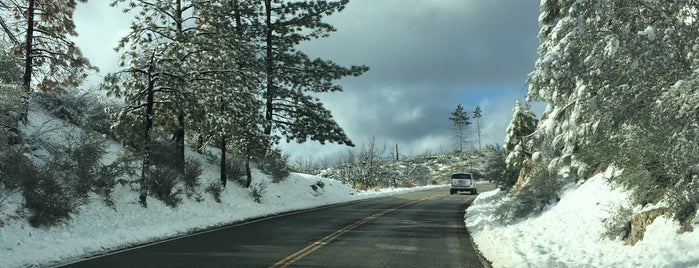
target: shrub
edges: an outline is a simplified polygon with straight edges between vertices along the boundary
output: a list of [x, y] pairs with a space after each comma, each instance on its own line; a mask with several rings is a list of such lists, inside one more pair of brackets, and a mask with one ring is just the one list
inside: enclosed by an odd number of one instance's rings
[[181, 203], [182, 199], [181, 197], [182, 191], [176, 187], [179, 179], [179, 175], [177, 171], [169, 167], [156, 166], [150, 170], [150, 175], [148, 179], [148, 189], [153, 196], [162, 201], [167, 205], [171, 207], [176, 207]]
[[316, 192], [320, 189], [323, 189], [325, 185], [323, 181], [322, 180], [317, 180], [314, 185], [313, 183], [311, 186], [312, 190]]
[[36, 168], [32, 162], [23, 155], [23, 152], [19, 146], [2, 146], [3, 148], [2, 152], [0, 152], [0, 176], [3, 180], [4, 186], [9, 190], [14, 190], [22, 188], [22, 182], [26, 174], [36, 173]]
[[51, 92], [47, 93], [37, 93], [33, 98], [51, 114], [58, 118], [65, 120], [75, 125], [104, 134], [109, 134], [112, 121], [106, 112], [106, 105], [100, 102], [97, 96], [89, 92], [81, 93], [74, 91], [70, 91], [65, 94]]
[[281, 182], [289, 176], [290, 172], [288, 168], [288, 155], [283, 155], [280, 149], [274, 149], [269, 151], [265, 158], [262, 162], [260, 166], [261, 171], [268, 175], [272, 176], [272, 181], [275, 183]]
[[223, 188], [220, 183], [216, 182], [213, 182], [209, 184], [210, 185], [206, 188], [206, 192], [210, 193], [214, 199], [217, 203], [221, 203], [222, 201], [221, 199]]
[[45, 169], [41, 171], [31, 171], [25, 175], [25, 179], [23, 183], [23, 194], [25, 201], [24, 206], [29, 210], [30, 214], [28, 218], [30, 224], [35, 227], [53, 226], [62, 221], [70, 218], [71, 214], [76, 211], [79, 204], [76, 200], [76, 197], [71, 192], [60, 185], [54, 173], [50, 169]]
[[602, 235], [603, 237], [614, 240], [622, 238], [626, 236], [630, 232], [631, 228], [631, 220], [633, 215], [633, 211], [631, 208], [623, 206], [619, 206], [613, 212], [609, 218], [603, 220], [605, 231]]
[[188, 198], [196, 197], [197, 200], [200, 201], [202, 197], [198, 194], [197, 190], [201, 184], [200, 181], [200, 177], [203, 173], [202, 164], [195, 160], [188, 157], [185, 162], [185, 171], [182, 177], [183, 180], [185, 193]]
[[229, 156], [226, 160], [226, 164], [227, 180], [235, 182], [242, 186], [246, 186], [245, 171], [245, 164], [243, 160], [238, 157], [233, 156]]
[[500, 189], [506, 191], [512, 188], [515, 184], [519, 173], [519, 169], [508, 169], [506, 162], [506, 154], [503, 148], [497, 145], [490, 145], [486, 147], [487, 153], [486, 161], [483, 172], [484, 177], [498, 185]]
[[[68, 157], [71, 165], [66, 167], [69, 171], [73, 173], [77, 180], [76, 190], [78, 195], [85, 197], [94, 187], [100, 179], [100, 175], [107, 175], [112, 176], [111, 180], [113, 180], [113, 174], [101, 172], [104, 168], [100, 161], [106, 152], [104, 141], [98, 136], [94, 134], [90, 134], [83, 132], [77, 140], [79, 142], [68, 148], [68, 154], [64, 155], [58, 154], [54, 154], [54, 158]], [[110, 180], [110, 178], [105, 179]]]
[[316, 185], [322, 189], [323, 187], [324, 189], [325, 183], [321, 180], [317, 180], [315, 184]]
[[506, 222], [511, 222], [517, 219], [524, 218], [531, 215], [540, 213], [549, 205], [559, 201], [558, 193], [562, 189], [563, 181], [557, 175], [550, 172], [544, 167], [534, 167], [532, 172], [529, 176], [529, 182], [516, 194], [511, 198], [501, 204], [495, 211], [495, 216], [500, 220]]
[[260, 182], [251, 186], [250, 191], [250, 195], [253, 200], [258, 203], [261, 203], [267, 187], [265, 183]]
[[23, 100], [26, 94], [23, 88], [17, 85], [8, 85], [0, 84], [0, 143], [3, 147], [9, 143], [18, 144], [20, 139], [19, 133], [16, 127], [17, 123], [20, 119], [21, 115], [24, 111]]

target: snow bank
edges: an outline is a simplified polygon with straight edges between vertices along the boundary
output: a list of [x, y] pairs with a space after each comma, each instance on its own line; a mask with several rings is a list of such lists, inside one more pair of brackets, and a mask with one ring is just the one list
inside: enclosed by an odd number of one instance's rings
[[[187, 198], [175, 209], [150, 196], [147, 209], [142, 208], [137, 201], [138, 194], [127, 186], [117, 185], [113, 193], [115, 209], [107, 207], [98, 196], [92, 196], [87, 204], [80, 207], [80, 212], [63, 224], [50, 228], [34, 228], [23, 218], [14, 216], [15, 211], [22, 207], [23, 197], [19, 194], [3, 197], [0, 203], [4, 208], [0, 216], [6, 223], [0, 227], [0, 267], [4, 268], [48, 265], [64, 263], [82, 257], [176, 236], [242, 221], [286, 212], [363, 199], [383, 197], [408, 192], [447, 186], [432, 186], [386, 189], [375, 191], [358, 191], [338, 181], [310, 175], [292, 173], [284, 182], [272, 183], [270, 178], [253, 168], [253, 185], [264, 184], [265, 188], [261, 204], [254, 202], [249, 195], [250, 191], [231, 182], [222, 192], [222, 203], [216, 203], [210, 195], [202, 190], [212, 182], [216, 182], [219, 175], [217, 166], [209, 164], [202, 155], [187, 149], [187, 156], [198, 160], [203, 166], [201, 194], [205, 199], [200, 203]], [[82, 130], [48, 115], [42, 108], [30, 110], [28, 127], [22, 131], [26, 136], [47, 139], [53, 142], [61, 142], [72, 137], [65, 134]], [[117, 142], [109, 141], [106, 155], [103, 160], [109, 162], [114, 160], [123, 148]], [[311, 186], [322, 180], [324, 187], [313, 190]]]
[[619, 205], [628, 204], [628, 194], [617, 189], [613, 189], [608, 185], [605, 174], [599, 174], [583, 184], [573, 185], [565, 191], [559, 203], [540, 215], [506, 226], [498, 222], [492, 215], [496, 207], [507, 198], [504, 192], [497, 190], [481, 193], [470, 207], [466, 210], [465, 223], [479, 249], [487, 259], [491, 261], [494, 267], [699, 267], [699, 232], [676, 234], [679, 224], [667, 218], [661, 217], [648, 227], [644, 239], [634, 246], [625, 246], [621, 240], [611, 240], [602, 236], [605, 230], [603, 222]]
[[[378, 191], [358, 191], [337, 181], [304, 174], [293, 174], [282, 183], [270, 183], [264, 175], [257, 173], [254, 178], [262, 178], [267, 187], [261, 204], [253, 202], [249, 195], [249, 191], [231, 183], [224, 191], [221, 203], [215, 203], [207, 193], [203, 193], [205, 200], [201, 202], [187, 200], [174, 209], [153, 198], [149, 199], [149, 207], [145, 209], [137, 203], [137, 194], [126, 187], [117, 187], [114, 194], [116, 210], [107, 207], [96, 197], [88, 204], [81, 207], [80, 212], [65, 224], [51, 228], [33, 228], [23, 219], [9, 220], [0, 230], [0, 267], [42, 266], [64, 262], [81, 257], [165, 238], [182, 235], [195, 231], [268, 215], [362, 199], [373, 198], [444, 186], [435, 186], [389, 189]], [[18, 194], [10, 202], [12, 207], [19, 207], [21, 199]], [[319, 180], [323, 181], [324, 187], [315, 191], [310, 187]]]

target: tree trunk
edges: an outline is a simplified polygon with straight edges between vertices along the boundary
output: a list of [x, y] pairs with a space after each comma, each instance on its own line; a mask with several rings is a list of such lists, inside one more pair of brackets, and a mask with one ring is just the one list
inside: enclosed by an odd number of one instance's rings
[[154, 86], [155, 79], [152, 77], [154, 61], [152, 57], [149, 69], [147, 93], [147, 99], [145, 115], [144, 149], [141, 179], [140, 183], [139, 202], [145, 208], [147, 205], [148, 186], [150, 178], [151, 154], [152, 154], [151, 143], [152, 130], [153, 126]]
[[202, 134], [199, 134], [197, 140], [196, 149], [199, 154], [203, 154], [204, 144], [204, 138]]
[[175, 165], [176, 165], [178, 171], [182, 174], [184, 173], [185, 153], [185, 120], [184, 115], [181, 111], [178, 117], [178, 127], [173, 136], [173, 140], [175, 144], [176, 152], [176, 161]]
[[246, 181], [245, 188], [249, 188], [251, 186], [252, 178], [250, 164], [250, 157], [247, 157], [245, 166], [246, 174]]
[[25, 66], [23, 78], [23, 85], [26, 89], [25, 104], [25, 110], [23, 115], [21, 116], [24, 122], [26, 123], [28, 119], [29, 105], [29, 101], [31, 97], [32, 90], [31, 85], [33, 61], [32, 51], [33, 43], [34, 24], [35, 6], [35, 0], [29, 0], [26, 14], [28, 19], [27, 24], [28, 22], [27, 28], [25, 46]]
[[479, 117], [475, 120], [477, 120], [477, 132], [478, 138], [479, 150], [482, 150], [481, 144], [481, 140], [480, 123], [480, 117]]
[[[176, 166], [178, 171], [182, 174], [184, 173], [185, 153], [185, 119], [184, 112], [180, 110], [177, 117], [178, 123], [177, 128], [174, 134], [173, 139], [175, 143], [176, 153]], [[183, 27], [182, 14], [183, 12], [181, 0], [176, 0], [176, 7], [175, 20], [177, 32], [177, 39], [181, 38], [183, 31]]]
[[274, 70], [273, 65], [273, 50], [272, 46], [273, 30], [271, 20], [271, 0], [265, 0], [266, 24], [266, 73], [267, 77], [266, 86], [266, 101], [265, 120], [266, 122], [264, 130], [264, 134], [271, 135], [272, 126], [273, 118], [273, 101], [275, 93], [273, 82], [273, 74]]
[[221, 150], [220, 171], [220, 178], [221, 184], [224, 188], [226, 187], [227, 179], [226, 165], [227, 157], [226, 151], [227, 143], [226, 137], [222, 137], [221, 140]]

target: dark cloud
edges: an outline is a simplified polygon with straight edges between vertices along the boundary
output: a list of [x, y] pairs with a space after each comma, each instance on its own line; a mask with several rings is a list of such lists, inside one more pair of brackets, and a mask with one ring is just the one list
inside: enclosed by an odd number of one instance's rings
[[[414, 153], [429, 151], [450, 150], [452, 146], [449, 115], [459, 103], [471, 113], [477, 104], [483, 109], [482, 138], [484, 144], [502, 143], [515, 99], [523, 99], [526, 92], [525, 81], [527, 74], [532, 71], [537, 56], [536, 49], [539, 43], [537, 18], [539, 13], [537, 1], [483, 0], [351, 0], [345, 11], [327, 18], [338, 30], [329, 37], [303, 45], [302, 49], [311, 55], [331, 59], [343, 65], [367, 65], [372, 69], [361, 77], [344, 79], [341, 83], [346, 90], [342, 93], [333, 93], [320, 96], [356, 144], [362, 144], [374, 135], [379, 142], [401, 144]], [[291, 149], [300, 153], [312, 145], [290, 145]], [[323, 149], [313, 149], [314, 154]]]

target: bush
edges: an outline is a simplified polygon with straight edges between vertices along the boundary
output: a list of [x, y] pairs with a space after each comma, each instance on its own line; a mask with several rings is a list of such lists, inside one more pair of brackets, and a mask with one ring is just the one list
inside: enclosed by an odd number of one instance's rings
[[55, 175], [52, 171], [47, 169], [40, 171], [31, 171], [25, 175], [25, 179], [23, 183], [23, 194], [25, 201], [24, 206], [29, 210], [30, 214], [28, 218], [30, 224], [35, 227], [53, 226], [62, 221], [69, 219], [72, 213], [77, 211], [79, 203], [69, 189], [62, 187], [59, 183]]
[[631, 229], [631, 220], [633, 215], [633, 211], [630, 207], [620, 206], [615, 209], [611, 217], [603, 220], [605, 231], [602, 236], [606, 238], [614, 240], [625, 237], [629, 233]]
[[253, 200], [258, 203], [261, 203], [266, 190], [266, 184], [260, 182], [251, 186], [250, 191], [250, 195]]
[[[26, 94], [22, 87], [17, 85], [8, 85], [0, 84], [0, 144], [4, 147], [9, 143], [18, 144], [20, 137], [16, 127], [17, 123], [21, 118], [21, 114], [23, 113], [25, 108], [23, 104]], [[2, 153], [2, 149], [0, 149], [0, 153]]]
[[206, 188], [206, 192], [210, 193], [214, 199], [217, 203], [221, 203], [222, 201], [221, 199], [223, 188], [220, 183], [216, 182], [213, 182], [209, 184], [210, 185]]
[[184, 185], [185, 195], [189, 198], [195, 197], [197, 201], [201, 201], [201, 197], [197, 190], [201, 184], [200, 181], [200, 177], [203, 172], [202, 164], [195, 160], [188, 157], [185, 162], [185, 171], [182, 177]]
[[541, 213], [546, 207], [559, 201], [558, 193], [562, 189], [563, 181], [557, 175], [550, 172], [544, 167], [535, 167], [529, 176], [529, 182], [523, 188], [510, 199], [501, 204], [495, 211], [495, 216], [500, 220], [506, 222], [511, 222], [517, 219], [521, 219], [531, 215]]
[[226, 160], [226, 167], [227, 179], [237, 183], [241, 186], [246, 186], [245, 162], [238, 157], [232, 156], [229, 155]]
[[3, 178], [3, 182], [6, 189], [11, 190], [16, 190], [21, 189], [23, 180], [24, 180], [26, 174], [37, 173], [36, 168], [32, 162], [23, 155], [23, 152], [20, 147], [16, 146], [0, 146], [3, 148], [0, 152], [0, 177]]
[[281, 149], [274, 149], [269, 151], [265, 158], [262, 162], [260, 166], [261, 171], [266, 174], [271, 176], [274, 183], [281, 182], [289, 176], [290, 172], [288, 168], [288, 160], [289, 156], [282, 154]]
[[35, 94], [34, 99], [51, 114], [75, 125], [104, 134], [110, 134], [110, 129], [112, 121], [106, 112], [106, 105], [100, 102], [96, 95], [88, 92], [84, 93], [79, 93], [74, 91], [70, 91], [65, 94], [51, 92], [47, 93], [39, 93]]
[[501, 190], [506, 191], [512, 188], [515, 184], [519, 173], [519, 169], [508, 169], [506, 162], [506, 154], [503, 148], [497, 145], [490, 145], [486, 147], [487, 154], [486, 161], [483, 172], [483, 176], [499, 186]]
[[182, 200], [181, 195], [183, 190], [176, 188], [179, 177], [178, 171], [168, 167], [156, 166], [150, 170], [150, 175], [148, 179], [148, 188], [151, 194], [156, 198], [162, 201], [167, 205], [174, 208], [180, 204]]
[[316, 183], [311, 185], [312, 190], [315, 192], [316, 192], [320, 189], [323, 189], [325, 185], [323, 181], [319, 180], [317, 180]]

